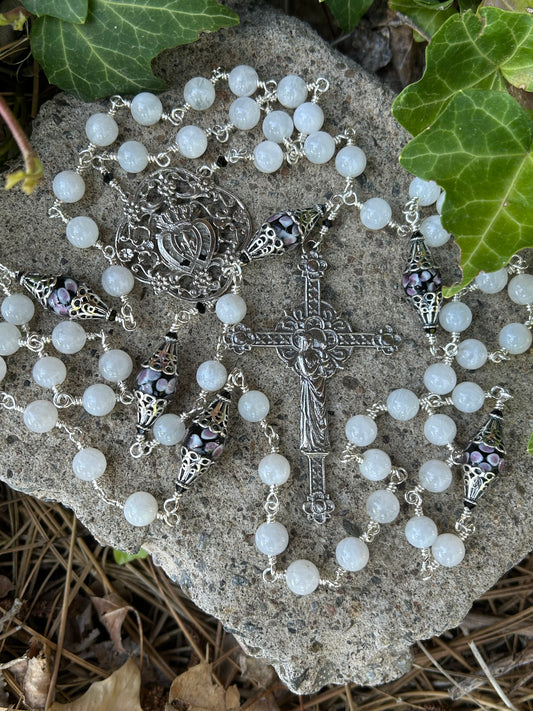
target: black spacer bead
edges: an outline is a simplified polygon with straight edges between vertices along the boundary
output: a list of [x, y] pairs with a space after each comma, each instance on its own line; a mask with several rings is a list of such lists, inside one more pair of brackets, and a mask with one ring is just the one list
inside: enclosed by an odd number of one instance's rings
[[107, 172], [103, 174], [103, 180], [105, 184], [110, 184], [114, 179], [113, 173]]
[[196, 306], [197, 310], [200, 314], [205, 314], [206, 310], [206, 305], [202, 302], [197, 302]]
[[323, 221], [323, 226], [329, 229], [333, 225], [333, 221], [330, 219], [328, 218]]
[[223, 168], [227, 167], [228, 163], [227, 159], [225, 157], [221, 155], [220, 157], [219, 155], [216, 161], [216, 162], [219, 167]]

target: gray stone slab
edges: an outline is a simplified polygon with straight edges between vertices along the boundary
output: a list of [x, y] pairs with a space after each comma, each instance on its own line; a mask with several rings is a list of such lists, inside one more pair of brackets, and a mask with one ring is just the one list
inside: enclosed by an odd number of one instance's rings
[[[461, 372], [459, 379], [471, 379], [488, 388], [497, 383], [512, 388], [515, 397], [507, 416], [508, 469], [475, 512], [477, 531], [469, 542], [466, 560], [454, 570], [439, 570], [428, 583], [417, 579], [418, 558], [401, 533], [409, 514], [404, 503], [398, 520], [384, 529], [371, 548], [371, 562], [361, 573], [348, 575], [340, 590], [323, 589], [307, 597], [296, 597], [281, 583], [266, 585], [261, 576], [267, 560], [255, 549], [253, 535], [263, 517], [263, 490], [256, 473], [257, 462], [268, 451], [256, 427], [230, 415], [231, 440], [224, 457], [185, 500], [182, 523], [177, 531], [158, 522], [145, 529], [132, 529], [117, 508], [105, 506], [86, 483], [74, 479], [69, 466], [76, 449], [60, 432], [37, 436], [26, 431], [18, 413], [1, 412], [0, 477], [11, 486], [45, 500], [57, 500], [72, 509], [101, 543], [134, 552], [142, 545], [198, 605], [221, 620], [251, 654], [267, 658], [294, 692], [309, 693], [328, 683], [381, 683], [398, 677], [411, 667], [411, 644], [459, 624], [476, 598], [533, 547], [531, 463], [524, 450], [531, 427], [531, 358], [525, 354], [500, 367], [492, 364], [471, 375]], [[337, 508], [331, 523], [318, 529], [303, 518], [301, 510], [307, 487], [305, 463], [298, 450], [299, 384], [293, 372], [285, 368], [273, 352], [246, 353], [240, 362], [252, 385], [269, 394], [273, 422], [280, 431], [283, 451], [293, 464], [291, 485], [280, 493], [283, 505], [279, 520], [287, 525], [291, 539], [282, 564], [301, 557], [313, 560], [325, 574], [332, 574], [336, 541], [361, 529], [366, 522], [365, 499], [377, 485], [362, 480], [355, 467], [341, 465], [345, 421], [400, 386], [421, 392], [423, 370], [431, 361], [416, 318], [398, 285], [409, 245], [390, 231], [371, 232], [364, 230], [355, 211], [345, 210], [328, 238], [325, 253], [330, 263], [323, 294], [358, 330], [367, 331], [389, 323], [404, 337], [400, 354], [389, 357], [367, 351], [355, 352], [343, 371], [327, 382], [332, 451], [328, 461], [329, 487]], [[169, 82], [169, 91], [161, 97], [166, 107], [180, 103], [183, 83], [194, 75], [208, 76], [214, 67], [250, 63], [264, 79], [297, 72], [309, 80], [321, 75], [332, 83], [324, 101], [327, 130], [335, 133], [352, 124], [368, 157], [367, 171], [356, 183], [361, 201], [376, 195], [389, 199], [399, 220], [410, 177], [398, 167], [397, 156], [408, 138], [390, 115], [391, 95], [355, 65], [331, 49], [304, 24], [260, 6], [241, 10], [241, 26], [201, 38], [196, 44], [165, 53], [156, 69]], [[28, 199], [15, 192], [1, 193], [2, 260], [13, 268], [44, 273], [69, 272], [97, 285], [104, 264], [98, 253], [75, 251], [66, 241], [61, 224], [47, 218], [53, 174], [74, 165], [76, 152], [85, 145], [83, 129], [86, 118], [99, 108], [61, 94], [42, 108], [32, 138], [46, 165], [46, 182]], [[83, 415], [80, 407], [66, 414], [72, 424], [84, 427], [90, 440], [105, 450], [110, 467], [102, 483], [110, 497], [122, 499], [138, 488], [148, 490], [161, 502], [172, 493], [178, 453], [160, 449], [147, 459], [133, 462], [126, 452], [134, 433], [132, 409], [122, 407], [101, 421]], [[257, 225], [278, 209], [308, 206], [343, 186], [332, 165], [312, 166], [305, 162], [266, 177], [243, 163], [219, 176], [220, 183], [242, 197]], [[276, 324], [283, 311], [303, 298], [294, 254], [249, 266], [245, 272], [243, 292], [250, 309], [246, 322], [253, 328]], [[153, 296], [149, 289], [137, 284], [132, 299], [139, 321], [139, 331], [125, 336], [118, 327], [104, 326], [114, 344], [123, 344], [138, 364], [160, 340], [171, 320], [172, 299]], [[211, 356], [218, 328], [212, 315], [183, 328], [178, 411], [190, 403], [195, 391], [194, 376], [198, 363]], [[411, 483], [422, 460], [442, 452], [423, 444], [421, 420], [395, 424], [385, 418], [377, 444], [392, 452], [396, 463], [407, 468]], [[502, 296], [485, 299], [474, 294], [471, 301], [478, 317], [470, 332], [494, 347], [499, 326], [519, 318]], [[111, 239], [121, 212], [116, 201], [97, 179], [82, 204], [101, 223], [104, 239]], [[20, 355], [8, 359], [9, 373], [3, 385], [23, 405], [43, 394], [31, 380], [31, 357]], [[427, 509], [442, 530], [449, 530], [462, 505], [459, 476], [447, 493], [428, 498]], [[98, 353], [88, 347], [70, 360], [68, 390], [77, 395], [96, 378]], [[456, 416], [463, 446], [486, 416], [482, 413]], [[201, 118], [206, 126], [224, 119], [231, 96], [221, 90], [214, 110]], [[231, 139], [230, 144], [249, 148], [260, 139], [258, 130]], [[438, 250], [450, 277], [457, 254], [449, 247]], [[57, 321], [49, 314], [39, 316], [34, 328], [49, 332]], [[164, 144], [164, 130], [150, 130], [152, 148]], [[143, 133], [121, 118], [124, 136]]]

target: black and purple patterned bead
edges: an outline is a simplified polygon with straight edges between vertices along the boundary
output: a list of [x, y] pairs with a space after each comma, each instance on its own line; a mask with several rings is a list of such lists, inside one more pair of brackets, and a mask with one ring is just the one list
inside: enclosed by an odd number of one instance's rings
[[31, 274], [20, 272], [16, 275], [19, 283], [27, 289], [39, 302], [44, 308], [48, 309], [59, 316], [75, 320], [95, 319], [114, 320], [116, 316], [116, 311], [110, 309], [96, 293], [86, 285], [79, 282], [71, 277], [62, 275], [54, 276], [44, 276], [37, 274]]
[[286, 212], [282, 212], [274, 215], [267, 220], [270, 226], [274, 229], [276, 236], [282, 240], [285, 249], [289, 250], [295, 247], [301, 239], [302, 233], [298, 224], [290, 213]]
[[155, 370], [146, 366], [139, 373], [136, 379], [137, 390], [143, 393], [148, 394], [156, 398], [169, 399], [173, 396], [176, 390], [177, 382], [177, 376], [170, 376], [162, 374], [160, 370]]
[[193, 424], [188, 430], [183, 443], [186, 448], [200, 454], [204, 457], [214, 460], [218, 459], [223, 452], [225, 444], [226, 434], [214, 432], [208, 428], [204, 428], [197, 424]]
[[230, 400], [231, 395], [226, 389], [219, 393], [202, 414], [195, 418], [187, 430], [181, 448], [181, 466], [176, 478], [177, 491], [181, 493], [189, 488], [192, 483], [200, 476], [207, 471], [223, 452], [228, 433], [227, 429]]
[[484, 493], [489, 483], [502, 472], [505, 460], [505, 450], [502, 437], [502, 411], [495, 408], [490, 414], [487, 421], [468, 445], [463, 453], [464, 503], [467, 508], [473, 508]]
[[402, 286], [406, 294], [419, 316], [427, 333], [432, 334], [436, 332], [439, 311], [442, 304], [442, 281], [439, 270], [434, 263], [429, 249], [425, 243], [421, 232], [415, 232], [412, 237], [409, 259], [402, 277]]
[[78, 284], [74, 279], [67, 277], [58, 277], [56, 283], [55, 287], [47, 297], [47, 304], [49, 309], [61, 316], [69, 316], [72, 306], [72, 301], [78, 294]]

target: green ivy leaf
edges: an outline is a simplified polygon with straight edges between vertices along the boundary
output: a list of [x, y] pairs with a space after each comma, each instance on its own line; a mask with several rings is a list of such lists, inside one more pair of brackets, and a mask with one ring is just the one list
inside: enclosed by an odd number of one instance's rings
[[527, 448], [527, 452], [532, 455], [533, 455], [533, 433], [532, 433], [529, 440]]
[[457, 13], [452, 4], [447, 2], [434, 4], [430, 6], [421, 4], [416, 0], [390, 0], [390, 7], [394, 10], [403, 14], [409, 17], [424, 36], [424, 38], [432, 38], [442, 25], [451, 17]]
[[31, 13], [39, 17], [47, 15], [69, 22], [79, 24], [85, 22], [88, 12], [88, 0], [24, 0], [24, 7]]
[[393, 115], [405, 128], [415, 136], [433, 123], [442, 112], [458, 90], [469, 89], [506, 90], [506, 80], [528, 90], [533, 90], [533, 17], [527, 14], [506, 12], [498, 8], [482, 8], [477, 16], [470, 11], [449, 18], [434, 36], [427, 49], [426, 70], [422, 79], [403, 90], [393, 104]]
[[113, 556], [116, 563], [120, 565], [123, 565], [137, 559], [144, 559], [148, 557], [149, 553], [145, 550], [141, 548], [138, 553], [134, 554], [129, 554], [125, 552], [114, 549], [113, 552]]
[[[533, 120], [507, 92], [468, 90], [457, 93], [432, 127], [417, 136], [402, 151], [400, 162], [408, 170], [421, 178], [433, 179], [447, 191], [441, 217], [444, 225], [453, 234], [461, 249], [462, 287], [471, 281], [481, 270], [494, 271], [505, 265], [513, 254], [524, 247], [533, 247], [533, 158], [531, 152], [533, 140]], [[457, 292], [460, 287], [452, 287], [446, 295]]]
[[361, 18], [373, 3], [373, 0], [326, 0], [326, 2], [343, 31], [350, 32], [358, 25]]
[[35, 20], [31, 36], [33, 54], [44, 70], [49, 81], [83, 99], [89, 101], [114, 93], [133, 93], [143, 90], [163, 90], [166, 84], [152, 73], [150, 61], [165, 49], [195, 41], [200, 33], [234, 25], [238, 22], [238, 17], [234, 12], [212, 0], [181, 0], [175, 3], [164, 0], [144, 0], [138, 3], [127, 0], [91, 0], [86, 22], [81, 26], [47, 16]]

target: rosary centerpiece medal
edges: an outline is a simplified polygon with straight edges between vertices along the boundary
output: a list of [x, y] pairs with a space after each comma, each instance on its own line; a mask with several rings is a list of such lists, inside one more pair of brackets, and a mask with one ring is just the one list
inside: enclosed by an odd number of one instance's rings
[[129, 267], [139, 281], [150, 284], [156, 293], [166, 293], [187, 301], [204, 302], [216, 299], [228, 290], [232, 282], [232, 266], [236, 262], [235, 256], [247, 246], [251, 232], [251, 219], [244, 205], [235, 195], [212, 182], [181, 168], [159, 169], [141, 182], [133, 200], [127, 204], [126, 215], [116, 233], [117, 256], [125, 266]]

